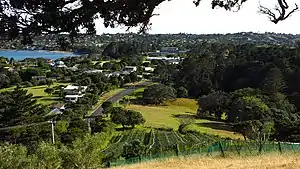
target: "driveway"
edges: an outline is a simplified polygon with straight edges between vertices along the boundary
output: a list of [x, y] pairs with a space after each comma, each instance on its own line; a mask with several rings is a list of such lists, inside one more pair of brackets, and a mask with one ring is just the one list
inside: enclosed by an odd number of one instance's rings
[[[118, 102], [121, 99], [125, 96], [128, 95], [132, 94], [135, 90], [140, 88], [145, 87], [153, 82], [143, 82], [133, 86], [125, 87], [125, 90], [122, 91], [111, 97], [106, 100], [107, 101], [114, 103]], [[100, 106], [88, 117], [95, 117], [102, 116], [103, 114], [103, 110], [102, 106]]]

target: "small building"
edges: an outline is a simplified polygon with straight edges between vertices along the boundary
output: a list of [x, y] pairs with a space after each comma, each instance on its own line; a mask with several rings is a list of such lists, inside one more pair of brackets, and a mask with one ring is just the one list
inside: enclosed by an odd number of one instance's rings
[[63, 61], [56, 61], [49, 64], [51, 65], [51, 66], [59, 68], [67, 68], [67, 67]]
[[65, 104], [59, 103], [54, 105], [50, 108], [54, 109], [58, 109], [62, 111], [66, 110], [65, 109]]
[[146, 72], [153, 72], [154, 70], [154, 68], [150, 67], [145, 67], [144, 70]]
[[162, 53], [179, 53], [179, 49], [176, 47], [162, 47], [160, 51]]
[[83, 73], [85, 73], [89, 74], [98, 73], [102, 73], [103, 71], [104, 70], [100, 70], [94, 69], [96, 70], [88, 70]]
[[126, 71], [131, 73], [132, 72], [136, 72], [137, 71], [137, 67], [135, 66], [125, 66], [122, 70], [122, 71]]
[[83, 94], [79, 95], [66, 95], [65, 98], [65, 102], [70, 102], [75, 103], [81, 98], [85, 95]]

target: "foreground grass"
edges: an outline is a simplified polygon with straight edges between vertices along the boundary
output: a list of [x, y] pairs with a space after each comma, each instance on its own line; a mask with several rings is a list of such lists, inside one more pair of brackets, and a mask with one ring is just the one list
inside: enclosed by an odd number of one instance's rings
[[[146, 105], [130, 104], [126, 106], [126, 109], [135, 110], [141, 112], [146, 120], [145, 127], [158, 128], [162, 127], [167, 128], [172, 128], [175, 130], [177, 130], [180, 124], [179, 119], [182, 118], [186, 118], [195, 119], [195, 115], [197, 111], [198, 107], [196, 100], [190, 99], [181, 98], [174, 101], [167, 102], [166, 105]], [[187, 130], [194, 130], [209, 134], [218, 135], [224, 137], [237, 138], [241, 138], [241, 136], [233, 133], [230, 129], [225, 123], [201, 119], [196, 119], [194, 124], [188, 126]]]
[[234, 169], [300, 169], [300, 153], [278, 155], [277, 153], [269, 153], [271, 154], [266, 154], [258, 156], [236, 157], [229, 157], [225, 158], [217, 157], [192, 156], [188, 157], [176, 158], [176, 157], [168, 159], [148, 162], [138, 164], [116, 167], [114, 168], [117, 169], [154, 169], [152, 168], [159, 169], [221, 169], [225, 168]]
[[[43, 91], [49, 86], [45, 85], [41, 85], [43, 86], [38, 86], [22, 88], [28, 91], [28, 93], [31, 93], [36, 100], [37, 98], [37, 102], [44, 105], [49, 105], [53, 103], [61, 101], [59, 99], [59, 98], [53, 95], [49, 95]], [[0, 89], [0, 92], [9, 91], [13, 91], [15, 87], [9, 87], [11, 88]], [[54, 83], [54, 84], [50, 86], [53, 87], [61, 85], [67, 85], [70, 83]]]

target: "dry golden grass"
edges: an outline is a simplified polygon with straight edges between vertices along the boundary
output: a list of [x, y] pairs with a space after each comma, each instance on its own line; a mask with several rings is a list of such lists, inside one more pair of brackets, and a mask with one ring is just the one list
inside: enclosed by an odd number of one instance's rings
[[259, 156], [235, 157], [229, 157], [225, 158], [217, 157], [212, 157], [194, 156], [183, 158], [172, 158], [164, 160], [148, 162], [138, 164], [116, 167], [113, 169], [221, 169], [225, 168], [232, 169], [300, 169], [300, 153], [294, 154], [286, 154], [280, 155], [276, 153], [270, 153], [272, 154], [267, 154]]

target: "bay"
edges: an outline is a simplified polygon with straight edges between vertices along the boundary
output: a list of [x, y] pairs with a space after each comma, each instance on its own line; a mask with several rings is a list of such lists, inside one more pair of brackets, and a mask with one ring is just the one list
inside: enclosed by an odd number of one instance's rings
[[53, 51], [39, 50], [0, 50], [0, 56], [3, 56], [10, 59], [10, 58], [14, 58], [16, 60], [22, 60], [26, 58], [43, 58], [55, 60], [60, 58], [74, 56], [79, 56], [79, 55], [74, 53], [68, 52]]

